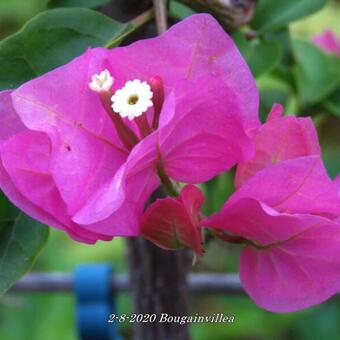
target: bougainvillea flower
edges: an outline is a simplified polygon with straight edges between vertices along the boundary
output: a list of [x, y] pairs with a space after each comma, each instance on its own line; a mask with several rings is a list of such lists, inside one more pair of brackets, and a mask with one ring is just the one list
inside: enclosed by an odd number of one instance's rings
[[256, 153], [252, 160], [241, 165], [238, 171], [239, 188], [227, 201], [221, 211], [202, 221], [202, 226], [218, 229], [224, 239], [234, 239], [246, 245], [241, 255], [240, 268], [240, 275], [242, 283], [248, 293], [259, 306], [272, 311], [281, 312], [295, 311], [322, 302], [340, 290], [340, 226], [338, 218], [340, 210], [339, 180], [333, 181], [329, 178], [321, 160], [319, 147], [313, 125], [309, 119], [290, 117], [279, 117], [278, 112], [270, 114], [268, 121], [256, 133]]
[[[1, 145], [1, 188], [12, 201], [27, 213], [46, 222], [32, 210], [37, 209], [52, 218], [48, 224], [63, 228], [86, 239], [90, 236], [91, 242], [99, 235], [116, 236], [134, 236], [139, 234], [140, 220], [147, 199], [161, 182], [172, 180], [193, 183], [205, 181], [239, 162], [249, 159], [253, 153], [252, 137], [258, 126], [258, 94], [255, 82], [248, 67], [230, 38], [210, 15], [195, 15], [176, 25], [160, 37], [137, 42], [127, 47], [121, 47], [110, 50], [100, 48], [91, 49], [68, 64], [26, 83], [18, 89], [1, 95], [2, 120], [9, 114], [21, 118], [20, 131], [16, 130], [17, 121], [1, 121], [1, 126], [6, 126]], [[137, 105], [140, 111], [134, 109], [123, 112], [128, 105]]]
[[323, 50], [328, 53], [330, 53], [335, 54], [340, 56], [340, 40], [336, 35], [335, 33], [330, 30], [329, 30], [324, 31], [324, 32], [314, 36], [312, 39], [313, 43], [315, 44]]
[[176, 198], [167, 197], [163, 199], [159, 199], [149, 206], [143, 216], [141, 226], [141, 232], [144, 237], [161, 247], [165, 249], [174, 250], [184, 247], [189, 247], [202, 256], [204, 252], [201, 239], [201, 233], [199, 229], [200, 221], [200, 209], [204, 201], [204, 197], [201, 191], [196, 187], [192, 185], [188, 185], [182, 189], [180, 195]]

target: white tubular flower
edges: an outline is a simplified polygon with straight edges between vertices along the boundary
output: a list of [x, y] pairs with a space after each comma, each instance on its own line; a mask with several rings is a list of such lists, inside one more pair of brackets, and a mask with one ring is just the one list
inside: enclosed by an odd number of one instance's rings
[[115, 92], [111, 99], [114, 112], [118, 113], [122, 118], [128, 117], [129, 120], [133, 120], [135, 118], [141, 116], [145, 112], [153, 105], [152, 100], [153, 94], [149, 85], [145, 82], [141, 82], [141, 81], [137, 79], [132, 81], [128, 81], [123, 87]]
[[89, 84], [90, 89], [98, 93], [101, 93], [106, 92], [110, 90], [114, 82], [114, 78], [111, 76], [110, 72], [106, 69], [99, 74], [96, 74], [92, 76], [92, 80]]

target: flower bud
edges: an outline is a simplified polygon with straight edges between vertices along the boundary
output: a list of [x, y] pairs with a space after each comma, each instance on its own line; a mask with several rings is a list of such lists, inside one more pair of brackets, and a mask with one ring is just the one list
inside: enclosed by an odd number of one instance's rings
[[160, 114], [161, 112], [164, 100], [164, 88], [162, 79], [158, 76], [153, 76], [149, 81], [150, 86], [153, 93], [153, 97], [152, 100], [154, 108], [154, 114], [152, 126], [154, 130], [158, 128]]
[[180, 196], [175, 199], [168, 197], [164, 199], [160, 199], [153, 203], [146, 211], [142, 219], [141, 231], [143, 236], [160, 247], [165, 249], [174, 250], [186, 247], [191, 247], [198, 255], [203, 255], [204, 251], [202, 244], [199, 224], [200, 220], [200, 208], [204, 201], [204, 197], [199, 189], [192, 185], [187, 185], [181, 192]]

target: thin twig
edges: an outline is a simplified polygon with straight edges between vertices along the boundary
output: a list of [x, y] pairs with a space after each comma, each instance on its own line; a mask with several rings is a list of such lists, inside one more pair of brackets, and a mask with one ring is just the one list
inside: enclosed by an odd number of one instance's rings
[[127, 23], [129, 23], [136, 27], [136, 29], [142, 26], [149, 21], [154, 18], [154, 9], [152, 8], [144, 12], [130, 21]]
[[153, 0], [154, 7], [155, 13], [157, 30], [158, 34], [160, 34], [164, 33], [167, 29], [167, 0]]
[[122, 35], [117, 38], [118, 37], [115, 37], [109, 42], [104, 46], [107, 48], [111, 48], [116, 46], [117, 45], [117, 41], [121, 41], [122, 40], [128, 35], [136, 30], [154, 18], [155, 13], [153, 8], [151, 8], [138, 16], [131, 20], [126, 23], [127, 30]]

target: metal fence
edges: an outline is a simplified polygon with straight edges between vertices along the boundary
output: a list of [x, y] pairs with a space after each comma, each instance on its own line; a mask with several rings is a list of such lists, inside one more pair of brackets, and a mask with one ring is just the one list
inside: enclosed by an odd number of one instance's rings
[[[74, 277], [72, 273], [54, 272], [48, 273], [44, 272], [33, 272], [28, 274], [13, 285], [9, 292], [72, 292], [74, 288]], [[244, 290], [240, 283], [239, 276], [235, 274], [197, 273], [192, 273], [187, 276], [188, 288], [190, 293], [208, 294], [213, 293], [240, 294], [244, 294]], [[112, 274], [112, 288], [118, 292], [129, 292], [131, 289], [129, 282], [129, 278], [127, 274]]]
[[[239, 295], [246, 294], [240, 282], [238, 274], [201, 273], [190, 273], [187, 278], [189, 292], [195, 294], [222, 294], [220, 293]], [[72, 292], [74, 289], [74, 277], [72, 273], [53, 272], [49, 273], [33, 272], [28, 274], [14, 285], [9, 292]], [[131, 289], [129, 282], [129, 278], [127, 274], [113, 274], [111, 283], [114, 290], [118, 292], [129, 292]], [[335, 297], [340, 298], [340, 291]]]

